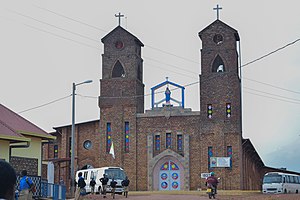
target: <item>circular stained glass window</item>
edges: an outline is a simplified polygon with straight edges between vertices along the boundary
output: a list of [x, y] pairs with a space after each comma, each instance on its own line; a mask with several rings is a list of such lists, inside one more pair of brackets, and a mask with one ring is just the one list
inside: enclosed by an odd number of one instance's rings
[[88, 150], [92, 148], [92, 142], [90, 140], [86, 140], [83, 144], [84, 148]]
[[122, 49], [124, 46], [123, 42], [121, 41], [116, 41], [115, 43], [115, 47], [118, 49]]
[[223, 36], [220, 34], [216, 34], [215, 36], [214, 34], [213, 40], [215, 43], [219, 45], [220, 44], [223, 42]]

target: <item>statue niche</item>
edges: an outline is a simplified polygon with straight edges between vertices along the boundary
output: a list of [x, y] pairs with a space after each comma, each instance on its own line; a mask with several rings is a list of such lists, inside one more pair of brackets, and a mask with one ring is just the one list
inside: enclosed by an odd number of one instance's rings
[[119, 61], [117, 61], [113, 68], [112, 74], [112, 78], [123, 77], [125, 77], [125, 71], [122, 65]]
[[225, 67], [224, 63], [222, 59], [218, 54], [214, 60], [212, 67], [212, 72], [225, 72]]

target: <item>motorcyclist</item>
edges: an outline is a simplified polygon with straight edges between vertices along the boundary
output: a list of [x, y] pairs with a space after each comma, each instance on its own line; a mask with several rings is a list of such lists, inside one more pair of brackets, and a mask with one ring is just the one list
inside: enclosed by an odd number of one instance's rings
[[215, 191], [215, 194], [217, 194], [217, 185], [219, 182], [217, 178], [215, 177], [215, 173], [213, 172], [211, 172], [210, 175], [206, 180], [206, 185], [209, 186], [210, 186], [210, 185], [214, 187]]

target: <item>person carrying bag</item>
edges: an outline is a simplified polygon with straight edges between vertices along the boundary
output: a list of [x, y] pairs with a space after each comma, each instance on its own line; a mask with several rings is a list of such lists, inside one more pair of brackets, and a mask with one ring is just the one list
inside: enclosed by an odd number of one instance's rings
[[22, 177], [20, 181], [20, 195], [19, 199], [22, 200], [27, 200], [32, 199], [32, 196], [35, 191], [36, 193], [36, 189], [34, 184], [30, 178], [31, 177], [27, 177], [27, 171], [25, 170], [24, 169], [21, 173]]

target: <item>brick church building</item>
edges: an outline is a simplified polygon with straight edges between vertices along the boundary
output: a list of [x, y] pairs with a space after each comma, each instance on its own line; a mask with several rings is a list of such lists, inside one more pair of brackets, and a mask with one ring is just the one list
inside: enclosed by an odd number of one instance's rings
[[[101, 40], [104, 46], [104, 51], [102, 55], [102, 78], [100, 82], [100, 94], [98, 103], [100, 110], [100, 120], [89, 121], [75, 125], [75, 170], [89, 167], [118, 166], [123, 168], [131, 181], [130, 189], [139, 191], [166, 190], [194, 190], [205, 187], [203, 176], [213, 170], [221, 180], [218, 188], [227, 190], [252, 189], [260, 189], [263, 174], [273, 168], [266, 167], [253, 146], [250, 140], [242, 138], [241, 87], [241, 80], [239, 75], [237, 43], [240, 39], [238, 31], [218, 19], [199, 32], [199, 37], [202, 42], [201, 55], [201, 73], [199, 77], [200, 87], [200, 111], [194, 111], [184, 106], [184, 87], [167, 80], [152, 88], [152, 101], [151, 108], [145, 111], [144, 102], [143, 62], [142, 53], [143, 43], [135, 36], [120, 26], [116, 27]], [[71, 124], [66, 126], [56, 127], [53, 135], [58, 138], [52, 143], [45, 144], [43, 154], [45, 161], [51, 161], [55, 169], [55, 179], [57, 183], [62, 176], [66, 185], [70, 187], [70, 170]], [[155, 94], [158, 89], [163, 89], [166, 97], [161, 101], [155, 101]], [[172, 98], [170, 87], [178, 88], [181, 95], [179, 99]], [[112, 141], [114, 145], [115, 159], [109, 153]]]

